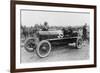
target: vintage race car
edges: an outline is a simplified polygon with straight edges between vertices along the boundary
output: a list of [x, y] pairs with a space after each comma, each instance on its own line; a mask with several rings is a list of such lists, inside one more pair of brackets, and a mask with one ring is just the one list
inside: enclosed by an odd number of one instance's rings
[[25, 42], [24, 46], [27, 51], [31, 52], [35, 50], [36, 48], [37, 55], [40, 57], [44, 57], [48, 56], [51, 51], [52, 48], [51, 48], [53, 44], [61, 43], [59, 44], [60, 46], [62, 42], [63, 43], [67, 45], [70, 43], [75, 43], [75, 47], [77, 48], [81, 48], [82, 46], [82, 35], [81, 37], [79, 31], [75, 31], [68, 29], [66, 31], [65, 27], [64, 29], [58, 30], [54, 30], [42, 31], [42, 30], [37, 32], [34, 37], [29, 37]]

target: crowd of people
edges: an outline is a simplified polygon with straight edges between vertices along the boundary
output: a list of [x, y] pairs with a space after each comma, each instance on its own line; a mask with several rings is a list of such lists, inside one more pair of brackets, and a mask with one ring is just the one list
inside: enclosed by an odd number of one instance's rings
[[[20, 28], [23, 30], [21, 34], [23, 34], [25, 38], [29, 35], [33, 35], [35, 32], [40, 30], [43, 31], [48, 31], [50, 27], [49, 28], [48, 22], [45, 21], [44, 24], [41, 25], [40, 23], [40, 25], [36, 24], [34, 25], [36, 26], [29, 28], [32, 29], [27, 31], [26, 29], [28, 28]], [[89, 39], [89, 38], [88, 34], [89, 36], [87, 29], [87, 24], [85, 24], [82, 28], [82, 32], [83, 30], [82, 35], [83, 40]], [[72, 30], [71, 27], [70, 30]]]

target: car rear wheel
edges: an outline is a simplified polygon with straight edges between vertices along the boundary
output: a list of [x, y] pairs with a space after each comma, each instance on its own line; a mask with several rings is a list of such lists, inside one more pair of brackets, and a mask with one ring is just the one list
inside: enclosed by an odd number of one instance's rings
[[76, 45], [77, 50], [78, 49], [82, 48], [82, 38], [77, 38]]

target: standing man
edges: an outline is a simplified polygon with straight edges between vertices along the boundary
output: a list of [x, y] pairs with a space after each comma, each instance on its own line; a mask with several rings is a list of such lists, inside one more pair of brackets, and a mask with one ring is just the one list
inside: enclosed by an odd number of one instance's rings
[[86, 40], [87, 38], [87, 23], [85, 23], [85, 25], [83, 27], [83, 40]]

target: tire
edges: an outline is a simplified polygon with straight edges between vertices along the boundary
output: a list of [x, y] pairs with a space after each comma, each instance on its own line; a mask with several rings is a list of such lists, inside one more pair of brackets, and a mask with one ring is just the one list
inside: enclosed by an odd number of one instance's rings
[[42, 58], [46, 57], [50, 54], [51, 50], [51, 46], [50, 42], [46, 40], [42, 40], [37, 47], [36, 51], [38, 56]]
[[82, 41], [83, 41], [81, 37], [79, 38], [77, 38], [76, 43], [76, 48], [78, 49], [82, 48]]
[[37, 44], [37, 38], [32, 37], [28, 38], [25, 42], [24, 47], [26, 51], [30, 52], [34, 52], [35, 48], [36, 50]]

